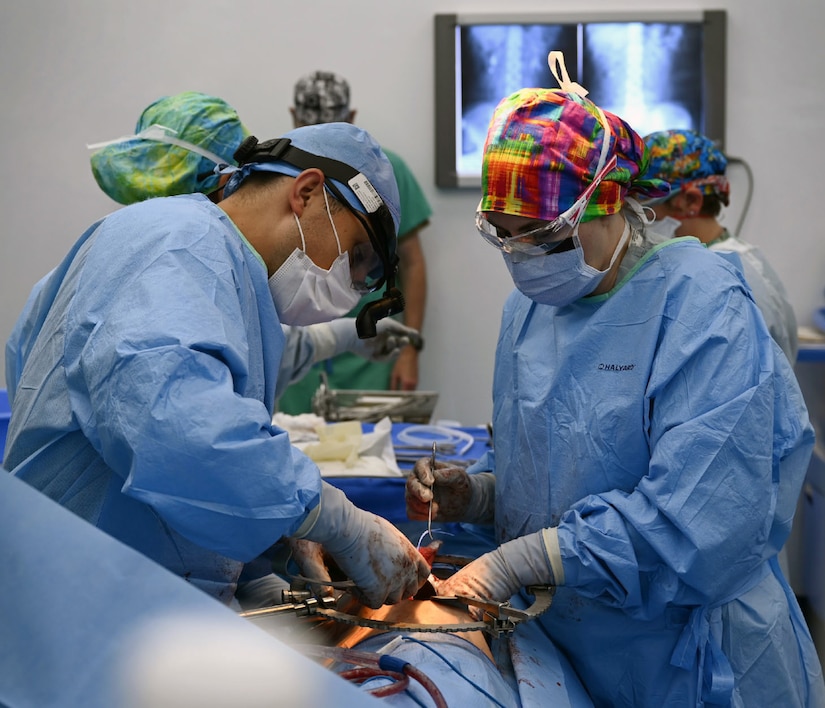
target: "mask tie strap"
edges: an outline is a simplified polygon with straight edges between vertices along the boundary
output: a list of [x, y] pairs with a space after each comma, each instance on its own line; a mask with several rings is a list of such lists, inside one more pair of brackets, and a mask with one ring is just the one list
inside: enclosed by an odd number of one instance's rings
[[[565, 63], [563, 52], [556, 50], [548, 53], [548, 66], [563, 92], [575, 94], [583, 98], [587, 96], [588, 91], [578, 83], [571, 81]], [[602, 109], [596, 106], [600, 123], [601, 123], [604, 133], [598, 164], [594, 174], [598, 174], [606, 163], [610, 140], [610, 128]]]
[[602, 109], [597, 106], [599, 116], [599, 120], [602, 126], [604, 132], [598, 166], [596, 172], [598, 174], [606, 162], [609, 149], [611, 131], [605, 115]]
[[109, 146], [137, 139], [150, 140], [177, 146], [204, 157], [217, 165], [216, 173], [229, 166], [229, 162], [212, 152], [187, 141], [174, 137], [177, 132], [173, 129], [158, 124], [154, 124], [136, 134], [98, 143], [87, 144], [87, 149], [96, 150]]
[[303, 231], [301, 226], [300, 221], [296, 214], [293, 212], [294, 217], [301, 237], [302, 245], [302, 250], [306, 255], [306, 250], [305, 239]]
[[342, 255], [340, 240], [338, 234], [337, 229], [331, 215], [326, 188], [322, 189], [324, 195], [326, 211], [335, 237], [338, 249], [338, 254]]

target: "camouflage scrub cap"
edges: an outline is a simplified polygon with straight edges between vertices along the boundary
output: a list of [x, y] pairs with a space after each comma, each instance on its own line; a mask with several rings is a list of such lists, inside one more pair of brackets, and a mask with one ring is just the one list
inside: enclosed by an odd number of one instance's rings
[[342, 77], [332, 72], [322, 71], [316, 71], [299, 79], [296, 83], [294, 89], [294, 107], [296, 120], [302, 125], [313, 125], [323, 123], [348, 121], [350, 116], [350, 91], [348, 82]]
[[648, 177], [661, 179], [671, 183], [671, 196], [687, 187], [696, 187], [705, 195], [715, 194], [725, 206], [729, 204], [730, 185], [726, 175], [727, 159], [710, 139], [694, 131], [688, 130], [669, 130], [650, 133], [644, 140], [650, 154], [650, 162], [647, 173]]
[[[233, 153], [249, 133], [234, 108], [221, 99], [199, 92], [184, 92], [156, 100], [144, 110], [137, 123], [135, 135], [105, 143], [91, 156], [91, 166], [95, 179], [106, 194], [121, 204], [129, 204], [151, 198], [198, 192], [208, 194], [218, 187], [219, 175], [215, 173], [216, 159], [222, 164], [235, 165]], [[191, 144], [188, 148], [179, 144], [169, 144], [169, 140]], [[192, 149], [199, 149], [210, 155], [199, 154]]]

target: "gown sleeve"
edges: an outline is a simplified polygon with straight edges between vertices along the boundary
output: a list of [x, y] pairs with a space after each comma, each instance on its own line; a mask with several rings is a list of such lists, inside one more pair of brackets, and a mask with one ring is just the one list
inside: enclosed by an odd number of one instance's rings
[[670, 296], [646, 396], [644, 417], [650, 452], [648, 472], [631, 492], [616, 490], [583, 498], [562, 516], [557, 531], [566, 584], [581, 593], [642, 616], [657, 614], [666, 603], [703, 604], [718, 602], [734, 593], [770, 558], [778, 552], [787, 537], [814, 440], [802, 397], [787, 361], [769, 335], [761, 316], [744, 288], [733, 286], [724, 289], [698, 284]]
[[[264, 403], [267, 375], [276, 376], [283, 340], [276, 317], [263, 322], [257, 297], [267, 296], [265, 272], [259, 275], [264, 287], [255, 289], [248, 271], [257, 263], [228, 255], [206, 228], [196, 223], [188, 233], [186, 225], [174, 229], [175, 239], [186, 241], [186, 246], [149, 250], [140, 260], [110, 250], [90, 256], [85, 272], [99, 275], [81, 279], [67, 320], [66, 367], [72, 405], [82, 430], [109, 467], [123, 478], [122, 492], [150, 506], [171, 528], [198, 545], [239, 560], [249, 560], [298, 527], [310, 509], [318, 504], [321, 482], [317, 466], [289, 443], [288, 433], [271, 425], [271, 412]], [[260, 333], [265, 327], [279, 328], [269, 339], [281, 343], [270, 351], [272, 361], [264, 360]], [[135, 230], [118, 234], [118, 238], [142, 238]]]

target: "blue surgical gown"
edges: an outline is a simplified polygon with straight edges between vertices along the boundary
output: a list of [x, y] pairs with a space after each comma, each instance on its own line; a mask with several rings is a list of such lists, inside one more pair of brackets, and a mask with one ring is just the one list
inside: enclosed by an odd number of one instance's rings
[[788, 535], [813, 443], [813, 433], [792, 369], [770, 336], [738, 270], [691, 239], [675, 239], [651, 249], [611, 292], [560, 308], [537, 304], [515, 291], [505, 303], [494, 372], [494, 449], [473, 468], [496, 471], [496, 530], [499, 542], [550, 527], [558, 527], [558, 559], [565, 574], [550, 610], [539, 619], [553, 643], [564, 651], [597, 705], [660, 708], [664, 706], [824, 706], [825, 688], [810, 634], [775, 557]]
[[778, 275], [759, 248], [725, 231], [720, 239], [707, 245], [711, 250], [719, 252], [732, 252], [739, 255], [743, 274], [752, 291], [753, 297], [762, 314], [770, 333], [783, 351], [791, 364], [795, 363], [798, 351], [798, 338], [796, 317], [788, 298], [784, 285]]
[[7, 379], [12, 408], [4, 465], [14, 474], [105, 531], [224, 601], [231, 599], [242, 565], [294, 530], [318, 502], [321, 482], [317, 466], [289, 443], [288, 434], [270, 424], [285, 338], [269, 290], [264, 262], [222, 210], [200, 194], [147, 201], [119, 210], [86, 231], [61, 264], [36, 286], [7, 344]]

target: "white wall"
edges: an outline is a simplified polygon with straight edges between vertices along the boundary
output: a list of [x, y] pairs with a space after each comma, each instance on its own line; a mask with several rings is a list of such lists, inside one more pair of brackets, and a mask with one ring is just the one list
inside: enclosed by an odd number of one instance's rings
[[[89, 223], [117, 206], [103, 195], [92, 178], [85, 144], [128, 134], [144, 106], [161, 95], [195, 89], [228, 99], [259, 138], [274, 137], [291, 128], [287, 110], [295, 77], [318, 68], [336, 69], [350, 80], [359, 125], [405, 157], [420, 179], [436, 213], [423, 238], [429, 266], [430, 293], [421, 386], [442, 393], [436, 416], [472, 423], [486, 422], [491, 416], [490, 384], [500, 306], [511, 284], [500, 258], [473, 233], [476, 191], [439, 191], [433, 180], [433, 15], [438, 12], [502, 12], [502, 3], [485, 0], [434, 1], [362, 0], [289, 3], [272, 0], [74, 0], [0, 0], [0, 157], [6, 163], [0, 193], [4, 229], [0, 243], [0, 338], [4, 343], [33, 283], [55, 265]], [[510, 8], [519, 12], [585, 10], [722, 8], [728, 10], [728, 153], [748, 159], [756, 178], [755, 195], [746, 226], [746, 237], [763, 248], [786, 284], [801, 323], [808, 323], [813, 309], [824, 304], [825, 244], [819, 218], [825, 149], [822, 136], [825, 95], [823, 91], [825, 4], [819, 0], [726, 0], [708, 5], [692, 0], [556, 2], [523, 0]]]

